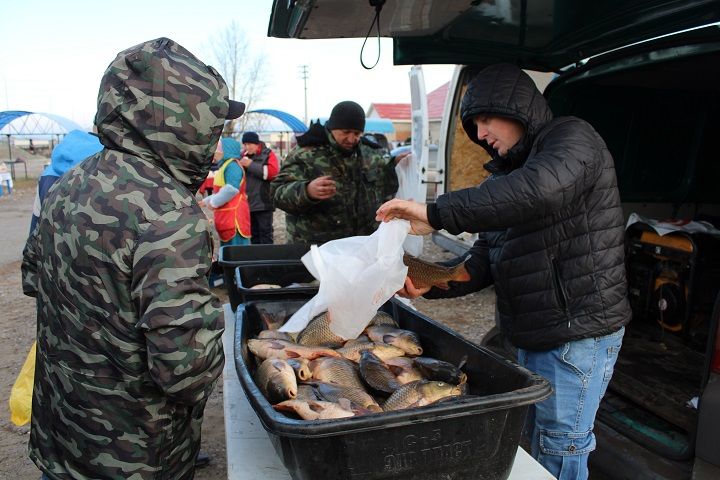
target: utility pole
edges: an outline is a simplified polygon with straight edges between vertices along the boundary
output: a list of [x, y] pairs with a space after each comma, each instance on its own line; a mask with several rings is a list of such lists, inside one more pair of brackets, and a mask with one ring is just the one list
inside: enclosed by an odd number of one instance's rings
[[304, 122], [306, 126], [308, 125], [307, 102], [307, 81], [309, 74], [308, 65], [300, 65], [300, 77], [304, 83]]

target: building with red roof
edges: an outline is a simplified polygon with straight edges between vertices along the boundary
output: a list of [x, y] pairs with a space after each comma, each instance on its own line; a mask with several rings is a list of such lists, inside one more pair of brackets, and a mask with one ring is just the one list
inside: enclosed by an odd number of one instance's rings
[[[391, 120], [395, 129], [395, 133], [394, 138], [388, 138], [392, 141], [405, 142], [411, 135], [411, 105], [408, 103], [371, 103], [371, 104], [365, 116], [369, 118], [382, 118]], [[428, 111], [430, 132], [429, 134], [431, 142], [438, 137], [448, 91], [449, 87], [449, 81], [427, 94]]]

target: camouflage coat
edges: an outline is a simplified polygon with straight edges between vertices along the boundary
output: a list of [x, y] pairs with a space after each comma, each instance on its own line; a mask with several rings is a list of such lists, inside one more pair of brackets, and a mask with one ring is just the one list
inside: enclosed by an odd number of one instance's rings
[[[310, 135], [315, 134], [315, 141], [308, 142], [303, 146], [302, 137], [298, 138], [299, 145], [289, 153], [271, 186], [274, 205], [286, 212], [286, 220], [288, 243], [320, 244], [334, 239], [359, 235], [368, 235], [376, 230], [375, 212], [383, 202], [392, 198], [399, 188], [394, 162], [385, 157], [378, 145], [362, 140], [353, 151], [347, 152], [339, 147], [329, 131], [319, 125], [311, 127]], [[318, 177], [328, 175], [336, 182], [337, 195], [322, 201], [310, 199], [307, 194], [307, 183]]]
[[169, 39], [156, 39], [121, 52], [109, 66], [101, 82], [95, 123], [104, 149], [72, 169], [55, 184], [45, 200], [38, 225], [25, 248], [22, 267], [24, 293], [38, 298], [37, 351], [29, 453], [33, 461], [52, 479], [192, 479], [204, 408], [223, 366], [222, 334], [224, 323], [219, 301], [210, 293], [206, 276], [211, 264], [211, 235], [208, 222], [193, 195], [207, 174], [228, 111], [227, 88], [221, 76]]

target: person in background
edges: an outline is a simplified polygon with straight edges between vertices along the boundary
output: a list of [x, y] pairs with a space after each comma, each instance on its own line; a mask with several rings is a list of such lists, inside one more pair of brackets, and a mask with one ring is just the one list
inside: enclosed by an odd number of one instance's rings
[[22, 265], [23, 292], [38, 299], [37, 348], [29, 448], [29, 456], [48, 479], [115, 478], [186, 480], [193, 478], [205, 405], [223, 368], [224, 358], [221, 336], [225, 326], [220, 301], [210, 291], [206, 275], [211, 265], [212, 250], [210, 225], [194, 197], [210, 168], [213, 154], [226, 120], [239, 117], [246, 106], [228, 99], [228, 87], [219, 73], [169, 38], [158, 38], [121, 51], [108, 67], [100, 84], [95, 124], [103, 149], [64, 174], [47, 194], [37, 225], [24, 249]]
[[37, 223], [40, 213], [41, 206], [51, 187], [65, 172], [86, 158], [102, 150], [103, 146], [96, 135], [78, 130], [71, 130], [53, 150], [51, 156], [51, 162], [44, 170], [39, 178], [37, 192], [34, 204], [30, 227], [30, 233], [32, 233]]
[[213, 156], [213, 162], [208, 175], [201, 186], [199, 190], [199, 194], [205, 198], [213, 193], [214, 185], [214, 177], [215, 173], [219, 167], [219, 163], [223, 157], [222, 142], [218, 142], [217, 148]]
[[[546, 101], [527, 74], [513, 65], [499, 64], [484, 68], [470, 83], [461, 103], [461, 122], [469, 138], [487, 151], [493, 159], [485, 166], [493, 175], [477, 187], [450, 192], [438, 197], [436, 203], [427, 205], [394, 199], [379, 207], [377, 219], [385, 221], [398, 218], [410, 220], [412, 233], [423, 235], [442, 228], [455, 235], [464, 231], [479, 234], [465, 265], [471, 276], [470, 282], [452, 283], [450, 290], [416, 288], [408, 278], [400, 294], [407, 297], [445, 298], [461, 296], [494, 284], [497, 296], [497, 324], [502, 333], [518, 350], [518, 363], [549, 380], [554, 390], [550, 398], [536, 404], [528, 422], [532, 455], [559, 480], [588, 479], [587, 457], [596, 448], [593, 427], [597, 410], [612, 375], [626, 326], [631, 319], [624, 262], [624, 223], [613, 160], [602, 138], [586, 121], [573, 117], [554, 117]], [[456, 265], [466, 256], [447, 262]]]
[[251, 222], [252, 244], [273, 244], [273, 213], [274, 209], [270, 193], [270, 183], [277, 175], [279, 168], [279, 162], [273, 151], [262, 142], [256, 132], [245, 132], [241, 140], [244, 150], [241, 155], [240, 163], [244, 168], [247, 174], [247, 193], [249, 204]]
[[370, 235], [378, 226], [374, 213], [381, 203], [391, 198], [397, 191], [399, 185], [394, 162], [382, 154], [382, 147], [362, 137], [365, 124], [365, 114], [361, 106], [351, 101], [344, 101], [335, 105], [328, 120], [324, 126], [317, 122], [312, 124], [307, 132], [297, 138], [297, 145], [287, 156], [277, 176], [270, 184], [274, 205], [286, 212], [286, 222], [288, 243], [320, 244], [338, 238], [361, 235]]
[[204, 199], [201, 203], [213, 209], [215, 227], [221, 242], [221, 246], [231, 245], [235, 246], [249, 245], [251, 241], [251, 229], [249, 205], [246, 190], [246, 177], [244, 169], [240, 163], [241, 144], [231, 137], [222, 137], [221, 142], [222, 158], [214, 177], [214, 194]]

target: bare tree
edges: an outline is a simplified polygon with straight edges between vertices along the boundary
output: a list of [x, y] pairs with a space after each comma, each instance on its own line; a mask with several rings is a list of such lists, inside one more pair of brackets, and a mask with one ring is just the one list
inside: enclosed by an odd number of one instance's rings
[[[265, 55], [252, 48], [243, 29], [233, 20], [224, 30], [211, 37], [211, 47], [216, 63], [216, 67], [228, 84], [231, 98], [244, 102], [248, 112], [261, 99], [268, 84], [265, 66], [266, 62]], [[244, 116], [238, 119], [227, 123], [225, 131], [226, 135], [239, 131], [244, 131], [248, 119]]]

